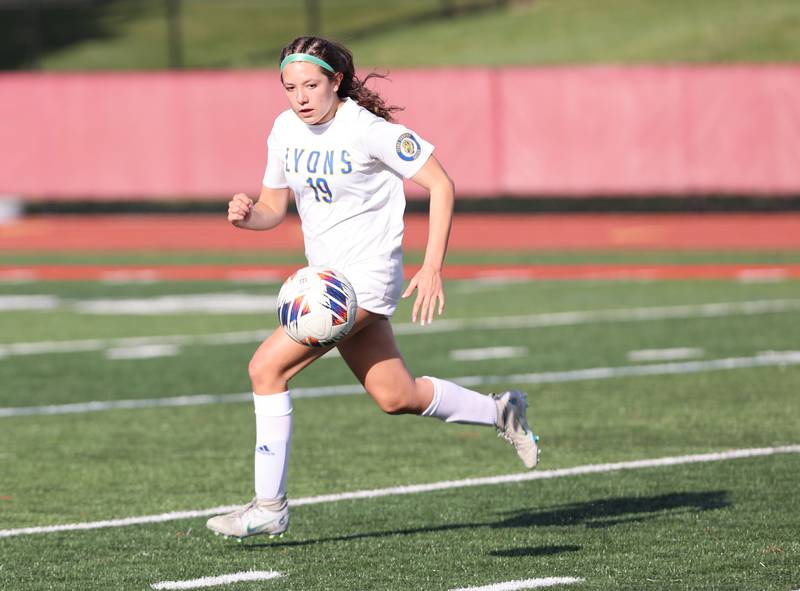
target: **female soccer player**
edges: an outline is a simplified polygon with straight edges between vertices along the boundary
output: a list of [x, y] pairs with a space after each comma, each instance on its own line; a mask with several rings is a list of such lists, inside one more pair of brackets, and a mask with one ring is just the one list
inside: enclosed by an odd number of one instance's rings
[[[398, 350], [389, 320], [402, 292], [403, 272], [401, 247], [405, 201], [401, 177], [409, 178], [430, 193], [429, 235], [423, 264], [401, 296], [408, 297], [417, 291], [411, 314], [413, 322], [430, 323], [437, 308], [440, 315], [444, 306], [442, 271], [453, 211], [454, 185], [433, 154], [434, 147], [408, 128], [391, 122], [394, 109], [356, 77], [351, 54], [344, 46], [318, 37], [297, 37], [280, 54], [281, 80], [290, 108], [277, 117], [267, 142], [269, 156], [258, 201], [240, 192], [229, 202], [228, 219], [235, 227], [267, 231], [282, 222], [293, 194], [301, 219], [308, 264], [331, 267], [345, 274], [356, 290], [358, 307], [355, 324], [346, 338], [336, 345], [343, 359], [382, 411], [392, 414], [411, 413], [452, 422], [495, 426], [499, 435], [512, 443], [526, 467], [534, 468], [538, 461], [537, 436], [527, 427], [525, 394], [514, 390], [486, 396], [435, 377], [412, 378]], [[289, 516], [286, 492], [286, 476], [292, 430], [292, 407], [288, 381], [329, 349], [299, 345], [279, 327], [260, 345], [249, 363], [256, 418], [255, 473], [255, 498], [239, 510], [211, 518], [206, 525], [216, 533], [241, 538], [257, 534], [281, 535], [288, 528]]]

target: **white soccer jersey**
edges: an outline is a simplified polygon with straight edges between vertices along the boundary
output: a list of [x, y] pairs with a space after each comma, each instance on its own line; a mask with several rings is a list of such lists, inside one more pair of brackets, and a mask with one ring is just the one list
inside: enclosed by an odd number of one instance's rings
[[394, 310], [402, 281], [402, 264], [401, 249], [405, 203], [402, 179], [414, 176], [433, 152], [434, 147], [404, 126], [390, 123], [366, 110], [348, 98], [330, 122], [320, 125], [307, 125], [289, 109], [277, 117], [268, 139], [268, 160], [262, 184], [269, 188], [291, 188], [301, 219], [307, 259], [311, 265], [330, 266], [343, 272], [355, 286], [360, 307], [390, 315]]

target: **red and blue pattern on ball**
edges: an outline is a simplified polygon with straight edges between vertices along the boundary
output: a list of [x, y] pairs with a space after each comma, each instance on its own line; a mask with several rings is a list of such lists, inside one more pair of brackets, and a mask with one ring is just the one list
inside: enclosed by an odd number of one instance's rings
[[293, 299], [284, 303], [280, 308], [279, 315], [280, 322], [285, 328], [290, 322], [294, 323], [297, 322], [298, 318], [310, 313], [310, 309], [307, 302], [304, 302], [305, 298], [303, 294]]
[[332, 325], [336, 326], [344, 324], [348, 321], [348, 312], [347, 297], [344, 292], [345, 288], [343, 283], [330, 271], [323, 271], [318, 274], [325, 284], [327, 297], [327, 304], [323, 303], [332, 313]]

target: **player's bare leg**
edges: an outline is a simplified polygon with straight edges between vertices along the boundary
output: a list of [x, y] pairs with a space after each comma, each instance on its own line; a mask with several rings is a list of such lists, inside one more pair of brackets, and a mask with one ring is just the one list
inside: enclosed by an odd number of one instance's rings
[[512, 391], [486, 396], [445, 380], [427, 376], [415, 379], [408, 370], [396, 344], [391, 326], [387, 318], [375, 315], [375, 321], [365, 325], [360, 332], [338, 345], [340, 353], [358, 379], [383, 411], [392, 414], [410, 413], [434, 417], [450, 422], [490, 425], [495, 427], [499, 435], [513, 445], [526, 467], [533, 468], [539, 462], [538, 437], [529, 429], [526, 418], [527, 403], [524, 392]]
[[[271, 537], [282, 535], [289, 526], [289, 514], [286, 493], [286, 475], [288, 464], [292, 431], [292, 407], [288, 384], [292, 377], [328, 351], [332, 347], [308, 347], [293, 341], [280, 326], [261, 344], [253, 356], [249, 365], [256, 417], [256, 443], [254, 455], [254, 478], [256, 495], [250, 503], [230, 513], [213, 517], [207, 521], [207, 526], [215, 533], [240, 539], [257, 534], [267, 534]], [[360, 310], [350, 334], [356, 334], [374, 319], [367, 313]]]
[[434, 396], [434, 387], [432, 381], [422, 378], [414, 379], [408, 370], [396, 344], [390, 323], [385, 317], [367, 312], [373, 318], [361, 331], [338, 344], [340, 354], [370, 395], [384, 412], [391, 414], [422, 414], [430, 405]]

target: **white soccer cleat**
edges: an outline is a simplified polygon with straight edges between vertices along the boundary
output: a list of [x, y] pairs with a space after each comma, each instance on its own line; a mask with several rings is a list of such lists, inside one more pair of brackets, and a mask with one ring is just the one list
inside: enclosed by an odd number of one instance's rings
[[243, 507], [230, 513], [213, 517], [207, 521], [207, 527], [219, 535], [241, 539], [255, 535], [268, 534], [271, 538], [281, 536], [289, 527], [289, 516], [288, 503], [285, 497], [275, 501], [260, 501], [256, 498]]
[[496, 427], [498, 435], [513, 445], [525, 466], [530, 469], [535, 468], [539, 460], [538, 436], [533, 433], [529, 427], [526, 419], [527, 401], [524, 392], [512, 390], [500, 393], [492, 394], [497, 406], [497, 420]]

